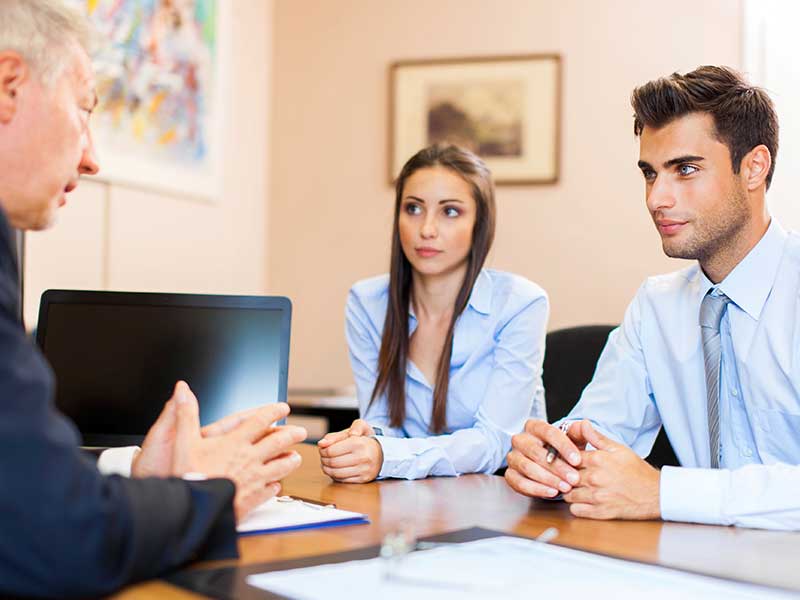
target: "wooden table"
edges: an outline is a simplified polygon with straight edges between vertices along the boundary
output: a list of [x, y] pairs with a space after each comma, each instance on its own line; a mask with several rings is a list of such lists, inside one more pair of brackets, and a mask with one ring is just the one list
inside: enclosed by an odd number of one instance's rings
[[[334, 483], [320, 471], [316, 446], [301, 444], [297, 448], [303, 457], [303, 466], [283, 483], [284, 494], [336, 504], [340, 508], [368, 513], [371, 524], [241, 538], [239, 565], [284, 560], [379, 545], [385, 535], [413, 522], [418, 537], [477, 526], [533, 537], [552, 526], [560, 531], [555, 543], [637, 560], [704, 572], [710, 574], [800, 589], [800, 533], [779, 532], [659, 522], [594, 521], [572, 517], [565, 504], [533, 501], [513, 492], [501, 477], [490, 475], [468, 475], [455, 478], [433, 478], [417, 481], [385, 481], [362, 485]], [[124, 599], [151, 597], [168, 598], [198, 598], [191, 594], [162, 582], [149, 582], [125, 589], [117, 598]]]

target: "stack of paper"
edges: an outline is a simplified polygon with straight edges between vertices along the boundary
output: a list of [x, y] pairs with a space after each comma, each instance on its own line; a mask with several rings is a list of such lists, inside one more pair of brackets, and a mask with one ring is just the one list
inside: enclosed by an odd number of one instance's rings
[[286, 597], [303, 600], [474, 600], [501, 598], [508, 600], [530, 600], [538, 598], [613, 598], [617, 600], [706, 600], [712, 598], [731, 600], [774, 600], [794, 597], [789, 592], [622, 560], [518, 538], [498, 537], [468, 543], [445, 545], [430, 550], [413, 552], [398, 559], [372, 559], [251, 575], [246, 578], [248, 584]]

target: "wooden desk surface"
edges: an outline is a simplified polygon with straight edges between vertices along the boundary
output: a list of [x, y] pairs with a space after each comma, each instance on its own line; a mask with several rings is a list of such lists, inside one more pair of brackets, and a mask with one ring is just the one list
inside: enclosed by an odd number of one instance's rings
[[[335, 483], [321, 472], [316, 446], [301, 444], [297, 448], [303, 457], [303, 466], [283, 483], [284, 494], [336, 504], [340, 508], [368, 513], [372, 524], [248, 537], [240, 539], [240, 565], [324, 554], [380, 544], [384, 535], [412, 522], [419, 537], [476, 526], [534, 537], [552, 525], [560, 531], [555, 543], [631, 559], [700, 571], [710, 574], [800, 589], [800, 533], [778, 532], [659, 522], [594, 521], [572, 517], [565, 504], [532, 501], [513, 492], [501, 477], [490, 475], [468, 475], [455, 478], [434, 478], [418, 481], [383, 481], [364, 485]], [[161, 582], [149, 582], [125, 589], [117, 598], [127, 599], [157, 596], [161, 598], [198, 598], [194, 595]]]

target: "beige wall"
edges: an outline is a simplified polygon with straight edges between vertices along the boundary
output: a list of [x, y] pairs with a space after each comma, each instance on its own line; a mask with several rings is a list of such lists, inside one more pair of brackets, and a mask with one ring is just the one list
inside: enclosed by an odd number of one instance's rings
[[291, 296], [294, 306], [290, 385], [314, 387], [344, 385], [351, 381], [343, 333], [343, 306], [348, 287], [357, 279], [386, 271], [392, 192], [385, 180], [387, 153], [387, 65], [400, 59], [548, 52], [561, 52], [564, 64], [561, 182], [553, 187], [500, 187], [498, 235], [490, 266], [521, 273], [543, 285], [552, 296], [551, 328], [580, 323], [617, 321], [644, 276], [680, 266], [664, 258], [645, 211], [627, 98], [633, 86], [655, 76], [705, 63], [740, 64], [740, 2], [736, 0], [673, 1], [668, 10], [640, 0], [498, 0], [380, 0], [235, 0], [223, 160], [223, 195], [211, 203], [85, 181], [62, 212], [62, 223], [52, 231], [28, 236], [26, 321], [34, 325], [40, 292], [49, 287], [233, 293], [279, 293]]
[[161, 192], [132, 189], [122, 185], [84, 181], [61, 212], [59, 225], [45, 232], [27, 235], [25, 313], [29, 328], [35, 324], [40, 294], [44, 289], [58, 287], [93, 289], [219, 293], [264, 293], [267, 243], [266, 237], [269, 172], [269, 118], [271, 101], [273, 1], [269, 0], [236, 0], [229, 31], [230, 57], [224, 67], [228, 84], [224, 93], [224, 128], [222, 160], [222, 194], [211, 201], [179, 197]]
[[644, 207], [628, 98], [633, 87], [653, 77], [707, 63], [740, 64], [740, 2], [733, 0], [674, 0], [666, 4], [633, 0], [435, 0], [335, 0], [277, 0], [275, 11], [272, 153], [268, 275], [269, 292], [290, 295], [294, 309], [290, 386], [344, 385], [351, 381], [343, 333], [343, 309], [347, 288], [357, 279], [387, 270], [392, 191], [385, 181], [387, 142], [387, 64], [402, 59], [549, 52], [561, 52], [564, 66], [561, 183], [543, 187], [505, 187], [498, 189], [499, 225], [491, 266], [523, 274], [546, 287], [552, 304], [550, 328], [593, 322], [619, 322], [628, 301], [646, 275], [683, 266], [664, 257]]

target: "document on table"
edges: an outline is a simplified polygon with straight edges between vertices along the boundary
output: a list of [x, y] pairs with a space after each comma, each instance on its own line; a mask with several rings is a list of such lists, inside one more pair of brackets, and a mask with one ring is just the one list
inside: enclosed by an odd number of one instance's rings
[[246, 580], [249, 585], [297, 600], [374, 600], [378, 597], [382, 600], [464, 600], [494, 598], [528, 600], [539, 598], [584, 597], [640, 600], [724, 598], [728, 600], [781, 599], [795, 597], [788, 592], [627, 561], [523, 539], [502, 536], [467, 543], [441, 545], [430, 550], [413, 552], [398, 559], [380, 558], [251, 575]]
[[241, 534], [272, 533], [295, 530], [315, 528], [370, 523], [367, 515], [338, 509], [330, 505], [326, 506], [286, 496], [281, 496], [270, 499], [255, 509], [237, 526], [237, 531]]

